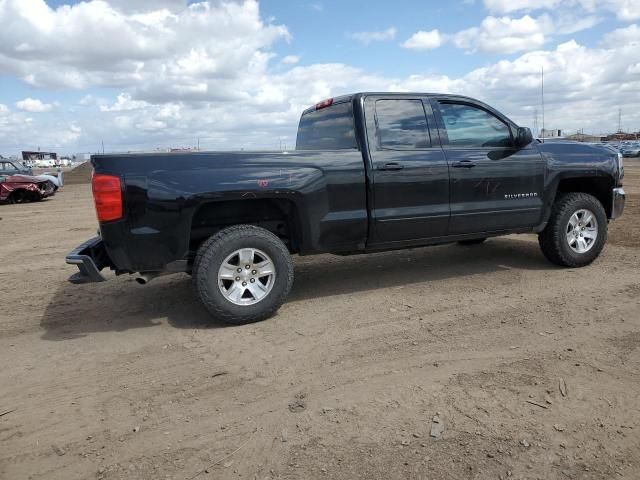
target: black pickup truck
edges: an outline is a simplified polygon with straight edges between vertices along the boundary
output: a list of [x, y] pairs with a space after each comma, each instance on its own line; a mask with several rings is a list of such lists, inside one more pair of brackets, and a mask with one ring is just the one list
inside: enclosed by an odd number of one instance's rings
[[92, 185], [101, 234], [76, 248], [65, 260], [80, 268], [69, 280], [74, 283], [103, 281], [102, 268], [136, 275], [143, 285], [157, 275], [173, 272], [190, 272], [201, 301], [217, 319], [238, 324], [262, 320], [273, 314], [287, 297], [293, 282], [292, 254], [352, 254], [447, 243], [478, 244], [488, 237], [516, 233], [538, 233], [542, 253], [553, 263], [574, 268], [589, 264], [599, 255], [605, 243], [609, 221], [621, 215], [624, 207], [622, 155], [604, 146], [573, 143], [542, 143], [533, 139], [529, 129], [520, 127], [492, 107], [468, 97], [435, 94], [361, 93], [326, 100], [302, 112], [295, 152], [214, 152], [95, 155], [91, 160], [94, 170]]

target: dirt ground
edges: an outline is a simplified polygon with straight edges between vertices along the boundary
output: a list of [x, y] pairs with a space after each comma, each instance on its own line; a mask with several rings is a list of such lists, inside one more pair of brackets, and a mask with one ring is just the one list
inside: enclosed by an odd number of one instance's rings
[[[640, 162], [627, 162], [626, 190], [629, 195], [625, 217], [611, 225], [610, 243], [597, 263], [583, 269], [559, 269], [545, 261], [533, 235], [503, 237], [475, 247], [445, 246], [346, 258], [330, 256], [296, 258], [294, 293], [274, 319], [248, 326], [225, 327], [210, 319], [197, 301], [186, 275], [167, 276], [141, 287], [130, 277], [113, 278], [100, 285], [72, 286], [64, 280], [75, 271], [64, 263], [64, 254], [95, 232], [96, 224], [88, 185], [68, 185], [50, 200], [35, 204], [0, 206], [0, 479], [8, 479], [393, 479], [640, 479]], [[435, 415], [444, 429], [437, 439], [430, 436]]]

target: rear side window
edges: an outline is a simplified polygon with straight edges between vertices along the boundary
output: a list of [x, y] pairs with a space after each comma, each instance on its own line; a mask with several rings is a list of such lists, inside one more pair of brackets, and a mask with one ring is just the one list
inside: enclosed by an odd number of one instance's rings
[[495, 116], [484, 110], [470, 105], [450, 103], [440, 103], [439, 107], [447, 134], [450, 145], [455, 146], [490, 147], [508, 147], [512, 145], [510, 128]]
[[334, 105], [304, 114], [301, 118], [298, 130], [296, 146], [296, 150], [331, 150], [358, 149], [355, 135], [353, 114], [351, 101]]
[[394, 100], [376, 100], [376, 125], [379, 148], [399, 150], [429, 148], [431, 144], [424, 107], [421, 100], [392, 99]]

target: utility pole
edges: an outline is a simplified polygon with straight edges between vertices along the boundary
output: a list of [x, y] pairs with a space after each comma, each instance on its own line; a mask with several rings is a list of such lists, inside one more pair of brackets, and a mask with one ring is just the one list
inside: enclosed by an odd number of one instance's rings
[[102, 152], [103, 156], [105, 152], [104, 144], [104, 141], [102, 140], [101, 139]]
[[622, 133], [621, 122], [621, 108], [619, 108], [618, 115], [618, 133]]
[[536, 108], [535, 107], [534, 112], [533, 131], [536, 136], [539, 136], [538, 123], [538, 109]]
[[542, 65], [541, 70], [541, 93], [542, 115], [542, 136], [541, 134], [544, 144], [545, 128], [545, 113], [544, 92], [544, 68]]

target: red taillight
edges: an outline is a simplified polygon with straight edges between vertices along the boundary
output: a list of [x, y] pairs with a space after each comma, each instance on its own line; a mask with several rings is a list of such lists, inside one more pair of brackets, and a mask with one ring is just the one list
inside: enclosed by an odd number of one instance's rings
[[122, 195], [120, 178], [116, 176], [100, 174], [94, 174], [92, 178], [92, 186], [97, 216], [99, 222], [106, 222], [116, 220], [122, 217]]
[[322, 101], [316, 104], [315, 108], [318, 110], [331, 106], [333, 103], [333, 98], [329, 98], [329, 99]]

